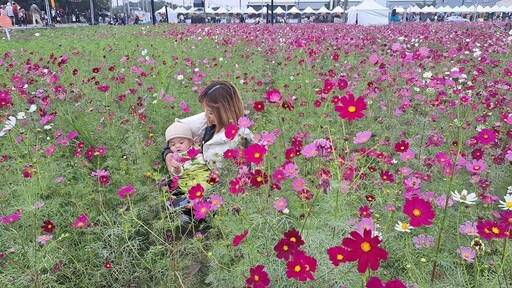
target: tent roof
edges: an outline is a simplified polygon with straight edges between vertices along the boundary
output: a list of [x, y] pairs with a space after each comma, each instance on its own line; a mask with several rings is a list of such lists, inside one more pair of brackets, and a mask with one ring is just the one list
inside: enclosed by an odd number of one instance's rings
[[188, 11], [186, 9], [182, 7], [178, 7], [176, 10], [173, 10], [177, 13], [187, 13]]
[[321, 7], [321, 8], [317, 10], [317, 13], [331, 13], [331, 11], [324, 6]]
[[248, 8], [244, 11], [244, 13], [249, 14], [256, 14], [257, 12], [254, 8], [250, 7]]
[[354, 9], [350, 11], [361, 11], [365, 10], [376, 11], [389, 11], [389, 8], [386, 7], [381, 5], [373, 0], [365, 0], [356, 6], [352, 7]]
[[314, 10], [309, 6], [303, 10], [302, 13], [316, 13], [316, 11]]
[[344, 12], [343, 8], [339, 7], [341, 6], [337, 6], [330, 12], [335, 13], [342, 13]]
[[287, 13], [296, 13], [300, 14], [302, 12], [294, 6], [288, 10]]
[[220, 8], [213, 12], [216, 14], [227, 14], [228, 12], [224, 7], [220, 7]]
[[274, 13], [278, 14], [282, 14], [286, 12], [287, 11], [283, 10], [280, 6], [274, 10]]

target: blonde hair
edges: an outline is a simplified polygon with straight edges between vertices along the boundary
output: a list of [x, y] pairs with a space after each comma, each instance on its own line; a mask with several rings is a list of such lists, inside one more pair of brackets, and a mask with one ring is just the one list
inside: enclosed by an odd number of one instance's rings
[[213, 111], [217, 122], [216, 125], [216, 133], [217, 133], [231, 123], [236, 124], [239, 118], [244, 117], [244, 108], [242, 100], [235, 86], [227, 81], [215, 81], [207, 86], [200, 94], [198, 98], [199, 102]]

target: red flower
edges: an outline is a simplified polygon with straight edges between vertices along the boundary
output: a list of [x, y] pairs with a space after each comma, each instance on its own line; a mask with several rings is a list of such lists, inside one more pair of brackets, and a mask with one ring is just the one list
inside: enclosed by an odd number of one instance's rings
[[291, 257], [297, 250], [297, 248], [296, 244], [292, 242], [288, 239], [282, 239], [274, 246], [274, 250], [276, 253], [276, 258], [281, 259], [288, 261]]
[[111, 269], [112, 267], [111, 263], [109, 261], [105, 261], [103, 266], [104, 266], [105, 269]]
[[398, 142], [397, 142], [394, 147], [394, 150], [399, 153], [403, 153], [408, 151], [409, 147], [409, 143], [407, 141], [403, 140], [402, 140]]
[[301, 247], [305, 243], [297, 230], [293, 229], [290, 230], [284, 233], [284, 238], [289, 240], [290, 242], [294, 244], [297, 249]]
[[191, 200], [202, 199], [205, 191], [202, 185], [198, 183], [197, 185], [191, 187], [188, 192], [188, 198]]
[[238, 132], [238, 127], [235, 125], [231, 123], [225, 127], [225, 135], [227, 139], [232, 140], [235, 138]]
[[265, 270], [265, 267], [262, 265], [258, 265], [256, 266], [251, 268], [250, 270], [250, 274], [249, 278], [246, 279], [246, 283], [247, 287], [254, 288], [265, 288], [270, 286], [270, 279], [268, 274]]
[[337, 83], [338, 89], [342, 91], [348, 87], [348, 83], [346, 79], [340, 78]]
[[267, 153], [267, 149], [263, 146], [259, 144], [252, 144], [246, 148], [244, 151], [244, 155], [246, 160], [257, 165], [261, 163], [264, 159], [264, 155]]
[[49, 234], [53, 233], [56, 227], [53, 223], [53, 222], [49, 220], [45, 220], [42, 225], [41, 228], [44, 233], [48, 233]]
[[363, 111], [367, 109], [367, 106], [365, 102], [364, 98], [360, 97], [354, 100], [354, 95], [350, 93], [347, 93], [348, 97], [346, 96], [341, 97], [339, 101], [340, 106], [335, 106], [335, 111], [339, 113], [339, 117], [343, 119], [348, 119], [348, 121], [352, 121], [356, 119], [363, 118], [364, 116]]
[[287, 270], [286, 274], [288, 278], [294, 278], [301, 282], [307, 281], [308, 279], [314, 281], [315, 279], [312, 272], [315, 272], [317, 267], [317, 262], [315, 258], [307, 255], [301, 250], [297, 250], [294, 254], [292, 260], [287, 263]]
[[379, 268], [380, 260], [387, 260], [389, 253], [378, 245], [382, 242], [377, 235], [372, 237], [372, 231], [365, 229], [362, 235], [356, 231], [349, 232], [352, 238], [347, 237], [342, 240], [342, 245], [350, 250], [346, 253], [346, 260], [351, 262], [358, 261], [358, 273], [365, 273], [368, 267], [375, 271]]
[[367, 206], [361, 206], [359, 209], [359, 216], [362, 218], [371, 218], [371, 208]]
[[101, 85], [97, 87], [97, 90], [101, 92], [108, 92], [110, 90], [110, 86], [108, 85]]
[[387, 170], [383, 171], [381, 171], [380, 174], [381, 179], [387, 182], [394, 183], [395, 181], [393, 174], [392, 174]]
[[95, 67], [95, 68], [92, 69], [92, 72], [95, 73], [99, 73], [100, 72], [100, 68]]
[[423, 225], [428, 226], [432, 225], [432, 220], [435, 218], [436, 214], [432, 207], [431, 203], [421, 198], [416, 197], [407, 200], [404, 205], [403, 209], [403, 213], [410, 217], [410, 225], [413, 227], [419, 227]]
[[334, 266], [339, 266], [340, 263], [347, 262], [346, 257], [348, 251], [345, 247], [341, 246], [335, 246], [328, 249], [327, 248], [327, 253], [328, 255], [330, 260]]
[[245, 238], [248, 234], [248, 230], [245, 230], [243, 233], [235, 236], [232, 241], [233, 246], [236, 247], [240, 245], [241, 243]]
[[255, 101], [253, 105], [253, 109], [257, 112], [261, 112], [265, 110], [265, 105], [263, 101]]
[[266, 173], [259, 169], [257, 169], [252, 174], [250, 178], [251, 187], [258, 188], [263, 185], [268, 183], [269, 179], [268, 180], [268, 176]]

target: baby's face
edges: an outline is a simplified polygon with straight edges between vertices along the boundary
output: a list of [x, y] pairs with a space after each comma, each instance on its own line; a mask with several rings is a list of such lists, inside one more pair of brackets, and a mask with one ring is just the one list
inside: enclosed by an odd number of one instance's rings
[[192, 146], [193, 142], [192, 140], [185, 138], [177, 137], [179, 138], [174, 138], [169, 141], [169, 147], [171, 150], [171, 151], [176, 153], [176, 152], [180, 153], [185, 152]]

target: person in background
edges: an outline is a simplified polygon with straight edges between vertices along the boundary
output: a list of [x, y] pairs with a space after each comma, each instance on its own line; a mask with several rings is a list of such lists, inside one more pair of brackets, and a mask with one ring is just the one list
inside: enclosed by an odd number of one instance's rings
[[24, 8], [22, 7], [20, 7], [19, 12], [19, 18], [20, 26], [27, 26], [26, 19], [26, 12]]
[[10, 18], [13, 26], [15, 26], [15, 18], [12, 6], [10, 2], [8, 2], [5, 8], [6, 15]]
[[397, 13], [396, 9], [393, 9], [391, 13], [390, 19], [390, 23], [396, 23], [400, 22], [400, 19]]
[[30, 12], [32, 16], [33, 21], [33, 25], [36, 26], [37, 24], [38, 21], [40, 25], [43, 25], [43, 23], [41, 19], [41, 11], [38, 6], [34, 3], [30, 6]]

